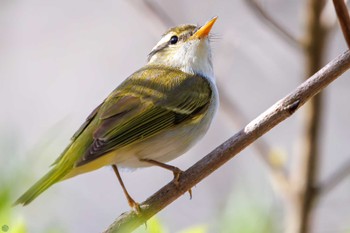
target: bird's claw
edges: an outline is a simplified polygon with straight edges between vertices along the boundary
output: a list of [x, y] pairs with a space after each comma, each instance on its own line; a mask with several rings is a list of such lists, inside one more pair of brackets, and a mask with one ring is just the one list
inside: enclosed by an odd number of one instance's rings
[[[174, 178], [174, 183], [177, 187], [179, 186], [179, 182], [181, 175], [183, 172], [182, 170], [176, 167], [175, 166], [173, 170]], [[192, 191], [190, 188], [188, 191], [190, 198], [191, 200], [192, 198]]]

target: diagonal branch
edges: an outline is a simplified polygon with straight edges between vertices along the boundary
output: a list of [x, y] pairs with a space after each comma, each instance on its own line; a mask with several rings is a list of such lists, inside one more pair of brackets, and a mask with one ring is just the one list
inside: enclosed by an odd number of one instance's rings
[[344, 0], [333, 0], [333, 2], [338, 18], [343, 34], [345, 39], [349, 49], [350, 47], [350, 18], [348, 10]]
[[340, 55], [303, 83], [287, 96], [276, 103], [251, 122], [243, 129], [219, 146], [206, 156], [184, 172], [181, 176], [177, 186], [172, 181], [166, 185], [141, 204], [141, 214], [138, 215], [132, 211], [127, 212], [118, 217], [104, 233], [126, 232], [130, 232], [135, 229], [175, 200], [217, 169], [236, 155], [245, 148], [282, 121], [290, 116], [301, 106], [318, 93], [343, 73], [350, 68], [350, 51], [347, 51]]
[[244, 1], [252, 10], [253, 11], [257, 13], [256, 15], [263, 19], [267, 24], [272, 29], [279, 35], [295, 48], [300, 48], [301, 42], [289, 32], [281, 25], [270, 16], [261, 6], [257, 1], [258, 0], [244, 0]]

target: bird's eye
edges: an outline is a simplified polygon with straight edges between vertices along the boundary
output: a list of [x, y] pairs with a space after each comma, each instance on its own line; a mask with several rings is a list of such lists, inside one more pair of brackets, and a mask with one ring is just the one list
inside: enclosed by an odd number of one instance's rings
[[170, 44], [176, 44], [178, 41], [178, 37], [176, 36], [172, 36], [170, 39]]

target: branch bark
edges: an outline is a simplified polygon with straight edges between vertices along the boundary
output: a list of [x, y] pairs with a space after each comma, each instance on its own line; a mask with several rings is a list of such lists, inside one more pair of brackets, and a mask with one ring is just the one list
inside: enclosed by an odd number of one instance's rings
[[290, 116], [301, 106], [318, 93], [343, 73], [350, 68], [350, 52], [348, 51], [340, 55], [302, 84], [287, 96], [276, 103], [234, 135], [183, 173], [180, 178], [178, 185], [171, 182], [166, 185], [141, 204], [141, 214], [138, 215], [132, 211], [126, 212], [116, 219], [105, 232], [107, 233], [126, 232], [130, 232], [135, 229], [187, 191], [232, 158], [262, 135], [266, 133], [275, 126]]

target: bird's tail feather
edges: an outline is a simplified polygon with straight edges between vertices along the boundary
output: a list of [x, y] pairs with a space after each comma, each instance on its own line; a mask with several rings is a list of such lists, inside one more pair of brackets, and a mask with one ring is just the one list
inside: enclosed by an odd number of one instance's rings
[[21, 205], [26, 205], [33, 201], [34, 199], [51, 186], [59, 181], [66, 175], [67, 171], [67, 169], [62, 169], [62, 167], [56, 166], [55, 166], [43, 177], [39, 180], [21, 196], [20, 196], [14, 204], [14, 205], [23, 204]]

